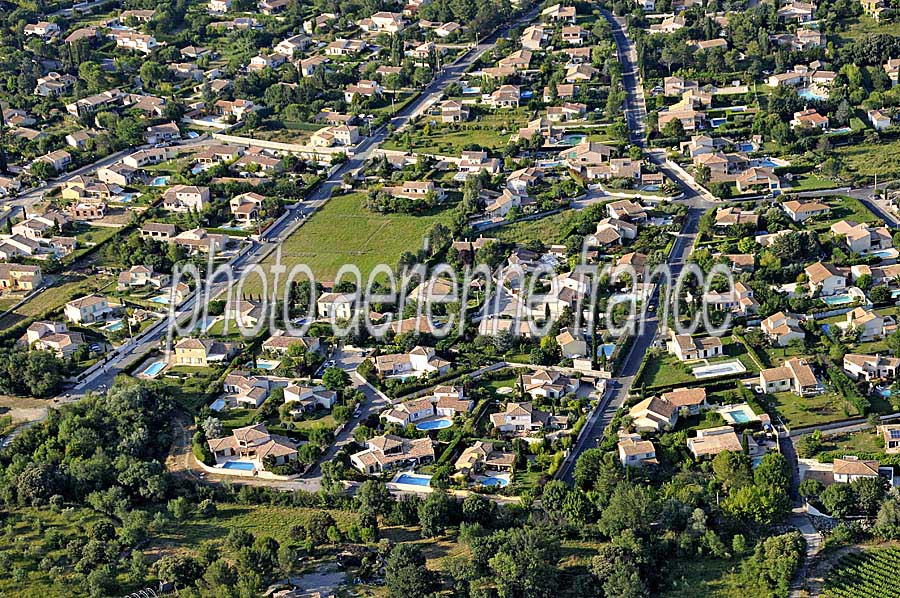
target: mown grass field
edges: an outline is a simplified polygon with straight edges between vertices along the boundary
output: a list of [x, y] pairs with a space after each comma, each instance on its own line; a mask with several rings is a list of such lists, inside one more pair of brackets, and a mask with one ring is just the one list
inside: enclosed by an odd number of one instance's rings
[[[375, 214], [364, 209], [365, 194], [353, 193], [333, 198], [284, 242], [281, 248], [281, 263], [290, 270], [292, 265], [307, 264], [318, 280], [332, 281], [343, 264], [352, 264], [359, 268], [365, 278], [376, 265], [384, 263], [394, 269], [403, 251], [416, 251], [421, 248], [425, 234], [437, 222], [449, 223], [450, 210], [446, 207], [421, 216], [398, 214]], [[251, 276], [244, 286], [244, 294], [259, 294], [262, 288], [259, 276]], [[276, 261], [277, 251], [266, 258], [262, 265], [267, 272]]]

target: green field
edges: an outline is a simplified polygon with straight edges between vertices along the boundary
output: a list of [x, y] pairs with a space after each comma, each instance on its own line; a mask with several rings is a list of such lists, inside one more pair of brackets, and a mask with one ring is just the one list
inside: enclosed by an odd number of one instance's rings
[[[332, 279], [343, 264], [352, 264], [358, 267], [365, 278], [376, 265], [384, 263], [394, 269], [402, 252], [421, 250], [424, 237], [432, 225], [438, 222], [449, 223], [450, 212], [447, 208], [420, 216], [397, 214], [376, 214], [363, 209], [364, 193], [353, 193], [333, 198], [285, 241], [281, 248], [281, 263], [289, 268], [300, 263], [308, 265], [319, 281]], [[253, 276], [245, 284], [245, 293], [259, 294], [261, 288], [258, 276]], [[275, 263], [277, 252], [267, 257], [263, 264], [266, 271]]]
[[841, 396], [833, 392], [828, 391], [818, 395], [805, 397], [798, 396], [792, 392], [781, 392], [765, 396], [769, 405], [779, 412], [789, 427], [802, 427], [821, 424], [856, 416], [858, 412], [855, 407]]
[[510, 136], [527, 124], [528, 117], [523, 110], [505, 110], [476, 117], [470, 122], [452, 125], [428, 124], [426, 129], [415, 131], [404, 131], [393, 136], [382, 145], [383, 149], [431, 153], [445, 155], [458, 156], [466, 146], [475, 145], [492, 150], [502, 150], [507, 146]]
[[858, 175], [872, 177], [877, 174], [882, 177], [893, 177], [900, 176], [900, 163], [896, 158], [900, 150], [900, 139], [897, 139], [876, 144], [866, 143], [860, 143], [850, 146], [834, 148], [833, 153], [843, 159], [849, 171]]
[[505, 225], [489, 232], [487, 236], [493, 236], [503, 241], [520, 243], [532, 240], [539, 240], [546, 244], [555, 244], [562, 243], [569, 235], [578, 215], [574, 210], [565, 210], [565, 211], [535, 220], [522, 220]]

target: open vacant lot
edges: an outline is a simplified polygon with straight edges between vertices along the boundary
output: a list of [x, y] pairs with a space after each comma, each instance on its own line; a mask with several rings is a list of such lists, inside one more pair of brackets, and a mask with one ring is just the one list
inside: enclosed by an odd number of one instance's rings
[[[385, 263], [394, 269], [403, 251], [416, 251], [422, 247], [423, 238], [432, 225], [438, 222], [448, 223], [450, 211], [446, 208], [421, 216], [414, 216], [402, 214], [375, 214], [364, 209], [365, 196], [361, 192], [335, 197], [283, 243], [281, 262], [289, 268], [296, 264], [307, 264], [319, 280], [332, 280], [343, 264], [355, 264], [364, 277], [378, 264]], [[256, 294], [260, 289], [258, 277], [254, 277], [246, 283], [246, 292]], [[275, 252], [264, 261], [265, 270], [275, 262], [276, 256]]]

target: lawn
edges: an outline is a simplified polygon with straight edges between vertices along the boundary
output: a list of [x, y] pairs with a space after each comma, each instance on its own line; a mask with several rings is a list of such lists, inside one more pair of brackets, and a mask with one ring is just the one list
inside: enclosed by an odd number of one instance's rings
[[884, 452], [884, 444], [882, 436], [874, 428], [856, 432], [830, 436], [824, 438], [820, 452], [833, 452], [837, 451], [846, 454], [875, 454]]
[[53, 286], [45, 289], [12, 312], [0, 319], [0, 330], [9, 328], [24, 319], [43, 316], [49, 312], [60, 308], [66, 303], [74, 299], [94, 292], [101, 291], [113, 282], [113, 278], [108, 276], [86, 276], [73, 274], [65, 277]]
[[887, 34], [893, 36], [900, 36], [900, 22], [880, 22], [867, 15], [862, 15], [853, 19], [847, 19], [846, 23], [849, 25], [846, 30], [837, 32], [837, 38], [842, 43], [848, 43], [863, 38], [880, 34]]
[[900, 138], [880, 143], [861, 143], [848, 146], [836, 147], [832, 151], [845, 162], [847, 169], [854, 174], [870, 177], [877, 175], [885, 177], [893, 177], [900, 176], [900, 162], [895, 158], [900, 152]]
[[785, 192], [797, 192], [818, 190], [836, 188], [837, 184], [830, 180], [813, 175], [803, 175], [791, 181], [789, 187], [785, 188]]
[[645, 386], [649, 388], [664, 385], [673, 385], [695, 381], [695, 378], [688, 368], [673, 355], [666, 353], [655, 351], [647, 354], [646, 363], [641, 374], [640, 380], [635, 382], [635, 386]]
[[564, 211], [534, 220], [519, 221], [504, 225], [497, 229], [490, 231], [490, 235], [502, 241], [520, 243], [532, 240], [539, 240], [546, 244], [558, 244], [563, 242], [569, 235], [578, 215], [575, 210], [564, 210]]
[[825, 392], [819, 395], [806, 397], [800, 397], [791, 392], [779, 392], [772, 395], [765, 395], [763, 401], [770, 407], [778, 411], [789, 427], [803, 427], [826, 423], [851, 417], [858, 415], [857, 409], [841, 396], [833, 392]]
[[[363, 207], [365, 196], [362, 192], [333, 197], [281, 245], [281, 263], [290, 270], [291, 266], [305, 264], [309, 266], [318, 280], [332, 280], [343, 264], [352, 264], [359, 268], [364, 279], [377, 264], [386, 264], [393, 269], [403, 251], [416, 251], [421, 248], [425, 234], [435, 222], [449, 223], [450, 211], [446, 207], [421, 216], [398, 214], [381, 215], [370, 212]], [[254, 276], [245, 284], [245, 293], [260, 294], [261, 288], [259, 276]], [[274, 265], [277, 251], [262, 262], [266, 272]]]
[[498, 111], [477, 116], [467, 123], [448, 125], [430, 122], [418, 131], [407, 130], [393, 136], [383, 144], [384, 149], [438, 154], [443, 155], [458, 156], [466, 146], [478, 146], [491, 150], [502, 150], [507, 146], [510, 136], [527, 124], [528, 117], [524, 111]]
[[858, 223], [863, 222], [874, 222], [880, 220], [860, 202], [853, 198], [844, 196], [828, 197], [824, 202], [831, 207], [830, 213], [825, 217], [808, 223], [806, 227], [820, 232], [828, 230], [832, 224], [841, 220], [850, 220]]

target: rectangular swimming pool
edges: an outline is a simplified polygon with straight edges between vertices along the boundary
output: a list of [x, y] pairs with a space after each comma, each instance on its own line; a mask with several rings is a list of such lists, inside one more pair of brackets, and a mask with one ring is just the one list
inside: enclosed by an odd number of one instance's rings
[[222, 466], [223, 469], [237, 470], [246, 471], [252, 471], [255, 469], [255, 465], [253, 463], [242, 461], [226, 461]]
[[396, 478], [395, 483], [422, 486], [429, 486], [430, 482], [431, 476], [404, 473]]

